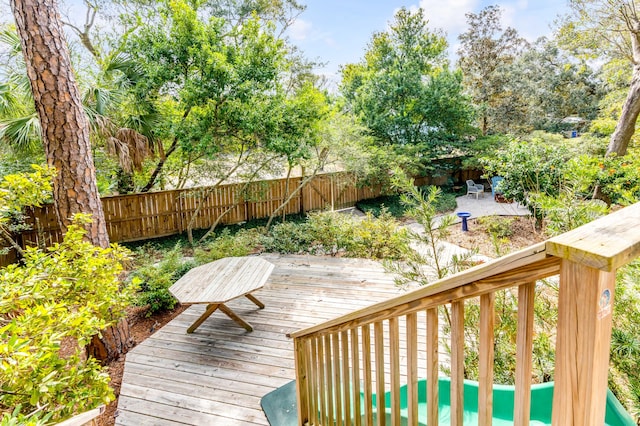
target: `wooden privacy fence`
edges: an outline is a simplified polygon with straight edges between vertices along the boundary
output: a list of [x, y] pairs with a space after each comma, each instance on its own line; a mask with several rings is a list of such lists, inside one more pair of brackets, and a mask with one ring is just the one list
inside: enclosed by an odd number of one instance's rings
[[[480, 307], [479, 343], [478, 425], [492, 425], [493, 391], [495, 291], [513, 288], [518, 296], [515, 386], [515, 403], [512, 416], [515, 425], [528, 426], [531, 403], [534, 303], [536, 280], [555, 275], [560, 276], [552, 421], [555, 426], [595, 426], [604, 424], [616, 269], [630, 262], [640, 255], [640, 202], [575, 230], [508, 256], [471, 269], [400, 296], [291, 334], [295, 348], [298, 425], [424, 425], [437, 426], [439, 417], [439, 397], [449, 401], [451, 425], [461, 426], [463, 422], [464, 389], [464, 305], [474, 298]], [[438, 307], [449, 305], [451, 316], [450, 332], [451, 372], [449, 395], [439, 394], [438, 378], [439, 374], [438, 346], [440, 329]], [[419, 400], [419, 377], [427, 378], [426, 405]], [[419, 341], [419, 328], [426, 329], [426, 341]], [[406, 407], [401, 406], [402, 392], [406, 392]]]
[[[221, 185], [217, 187], [203, 187], [103, 197], [102, 201], [110, 240], [114, 242], [129, 242], [183, 233], [193, 219], [192, 229], [208, 228], [224, 213], [221, 224], [233, 224], [270, 216], [302, 182], [301, 176], [289, 179], [288, 192], [286, 179], [280, 179], [257, 181], [247, 185], [243, 183]], [[359, 188], [352, 174], [339, 172], [314, 176], [287, 204], [283, 213], [293, 214], [328, 208], [341, 208], [353, 206], [359, 200], [380, 196], [380, 188]], [[22, 246], [41, 244], [47, 245], [61, 241], [62, 236], [52, 204], [32, 210], [29, 220], [33, 229], [22, 233], [19, 239]], [[0, 264], [8, 264], [15, 259], [15, 253], [0, 257]]]

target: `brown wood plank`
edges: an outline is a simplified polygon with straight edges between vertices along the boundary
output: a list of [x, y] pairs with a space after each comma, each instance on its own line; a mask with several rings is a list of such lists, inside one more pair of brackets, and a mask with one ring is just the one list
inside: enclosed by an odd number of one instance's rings
[[439, 418], [438, 414], [439, 394], [438, 381], [439, 371], [438, 348], [438, 335], [439, 331], [438, 320], [438, 312], [437, 308], [433, 308], [426, 311], [427, 339], [426, 347], [427, 357], [427, 424], [431, 426], [438, 426]]
[[552, 238], [546, 242], [546, 249], [548, 253], [583, 265], [609, 272], [614, 271], [618, 268], [628, 263], [640, 255], [640, 226], [638, 226], [640, 217], [640, 202], [622, 209], [561, 235]]
[[480, 312], [479, 359], [479, 374], [478, 407], [479, 412], [478, 422], [479, 426], [491, 426], [493, 413], [493, 379], [494, 349], [495, 297], [495, 293], [491, 293], [480, 296]]
[[[396, 295], [399, 291], [378, 263], [353, 259], [319, 258], [319, 265], [307, 266], [314, 258], [307, 256], [260, 256], [277, 266], [264, 287], [254, 294], [265, 304], [265, 309], [259, 309], [244, 297], [231, 301], [228, 305], [255, 327], [250, 334], [222, 314], [215, 313], [192, 334], [185, 334], [186, 328], [204, 312], [205, 305], [194, 305], [127, 354], [122, 399], [116, 424], [200, 424], [266, 424], [266, 419], [253, 419], [253, 414], [262, 414], [258, 401], [263, 395], [295, 378], [293, 341], [285, 335], [305, 324], [312, 325], [349, 312], [355, 306], [366, 306]], [[348, 404], [352, 391], [357, 402], [360, 391], [360, 379], [369, 392], [379, 385], [384, 392], [390, 382], [391, 360], [383, 355], [379, 368], [372, 362], [370, 334], [363, 330], [340, 334], [335, 347], [340, 355], [349, 354], [350, 360], [330, 363], [334, 346], [323, 337], [312, 339], [309, 351], [317, 355], [309, 385], [309, 415], [326, 423], [327, 416], [337, 408], [337, 400], [317, 390], [325, 387], [328, 381], [340, 383], [342, 388], [340, 403], [345, 418], [372, 418], [370, 409], [359, 413], [359, 404]], [[398, 320], [398, 342], [402, 354], [406, 349], [405, 319]], [[424, 321], [417, 328], [419, 344], [424, 344], [426, 331]], [[196, 412], [190, 409], [202, 398], [208, 412]], [[383, 334], [380, 343], [382, 352], [388, 350], [390, 336]], [[403, 384], [407, 373], [401, 364], [399, 377]]]
[[464, 377], [464, 301], [458, 301], [451, 303], [451, 395], [450, 400], [451, 414], [451, 426], [463, 426], [463, 411], [464, 403], [463, 399]]
[[515, 389], [514, 412], [514, 425], [519, 426], [529, 426], [529, 422], [531, 402], [530, 394], [532, 370], [533, 344], [534, 310], [535, 282], [521, 285], [518, 290], [518, 315], [516, 345], [516, 366]]
[[418, 425], [418, 389], [417, 385], [418, 377], [418, 330], [417, 319], [418, 315], [415, 313], [407, 315], [406, 322], [407, 346], [407, 363], [408, 367], [407, 394], [407, 399], [408, 403], [407, 408], [407, 419], [409, 425]]
[[376, 380], [376, 406], [378, 414], [377, 419], [379, 426], [385, 426], [385, 415], [379, 413], [385, 413], [385, 366], [385, 361], [384, 357], [385, 347], [383, 339], [384, 330], [383, 329], [383, 322], [374, 322], [374, 338], [375, 358]]
[[553, 425], [580, 425], [589, 426], [602, 425], [604, 421], [606, 395], [615, 283], [615, 272], [604, 272], [563, 259], [560, 281], [556, 351], [555, 385], [552, 418]]
[[388, 320], [389, 328], [389, 337], [390, 367], [391, 403], [391, 420], [392, 424], [399, 424], [401, 419], [400, 406], [400, 345], [398, 319], [396, 318], [392, 318]]

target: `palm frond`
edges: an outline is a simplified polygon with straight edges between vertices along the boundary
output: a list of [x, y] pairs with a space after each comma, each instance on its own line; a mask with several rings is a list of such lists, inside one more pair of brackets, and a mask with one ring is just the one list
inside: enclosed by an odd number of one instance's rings
[[31, 153], [38, 149], [41, 145], [41, 129], [39, 120], [36, 111], [31, 114], [25, 116], [0, 120], [0, 139], [8, 144], [14, 151]]
[[96, 109], [89, 105], [83, 103], [83, 108], [89, 122], [90, 130], [94, 133], [100, 137], [104, 137], [111, 134], [114, 126], [109, 117], [98, 112]]
[[11, 85], [6, 83], [0, 83], [0, 116], [9, 116], [16, 114], [14, 113], [20, 109], [20, 104], [16, 96], [16, 94]]
[[125, 78], [118, 80], [122, 87], [129, 87], [133, 85], [143, 77], [144, 75], [143, 71], [139, 64], [133, 60], [128, 55], [121, 53], [108, 58], [107, 63], [104, 69], [105, 74], [112, 74], [112, 76], [116, 70]]
[[4, 25], [0, 30], [0, 42], [7, 47], [11, 56], [22, 55], [21, 45], [21, 41], [19, 36], [16, 30], [15, 26]]

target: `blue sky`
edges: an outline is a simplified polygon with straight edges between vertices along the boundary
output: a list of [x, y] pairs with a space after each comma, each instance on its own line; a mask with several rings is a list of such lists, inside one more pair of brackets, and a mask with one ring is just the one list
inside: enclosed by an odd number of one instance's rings
[[356, 62], [362, 58], [366, 47], [373, 33], [377, 31], [384, 31], [398, 9], [404, 6], [409, 8], [422, 7], [426, 12], [430, 27], [445, 30], [449, 43], [449, 57], [454, 60], [458, 34], [466, 28], [465, 12], [478, 12], [487, 5], [498, 4], [503, 10], [503, 26], [512, 26], [524, 37], [531, 41], [541, 36], [552, 34], [551, 26], [558, 15], [567, 12], [566, 0], [514, 0], [495, 2], [480, 0], [415, 0], [411, 1], [387, 0], [308, 0], [306, 10], [299, 17], [288, 33], [291, 41], [302, 49], [308, 58], [328, 62], [326, 66], [317, 70], [335, 83], [339, 80], [338, 71], [340, 65]]

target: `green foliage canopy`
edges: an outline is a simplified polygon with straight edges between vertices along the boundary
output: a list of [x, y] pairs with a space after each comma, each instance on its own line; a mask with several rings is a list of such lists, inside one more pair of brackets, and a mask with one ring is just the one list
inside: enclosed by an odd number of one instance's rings
[[[59, 420], [110, 401], [113, 397], [108, 375], [95, 360], [84, 355], [84, 347], [95, 334], [118, 321], [124, 314], [124, 309], [129, 303], [133, 287], [121, 285], [119, 278], [123, 270], [123, 263], [129, 260], [129, 252], [115, 245], [108, 248], [97, 247], [82, 239], [86, 233], [81, 225], [89, 217], [77, 214], [74, 224], [69, 227], [63, 241], [47, 249], [26, 248], [22, 265], [14, 264], [0, 270], [0, 411], [6, 418], [15, 406], [21, 406], [24, 412], [39, 411], [39, 415], [50, 414], [51, 420]], [[63, 342], [72, 348], [68, 353], [60, 353]]]
[[291, 164], [309, 156], [311, 147], [318, 143], [318, 125], [327, 113], [325, 96], [315, 87], [313, 79], [294, 74], [300, 65], [285, 41], [277, 37], [275, 24], [264, 22], [255, 13], [237, 24], [215, 16], [208, 17], [205, 5], [176, 0], [165, 3], [160, 7], [162, 19], [161, 25], [146, 28], [130, 38], [126, 48], [128, 56], [141, 67], [145, 77], [134, 85], [133, 89], [138, 96], [156, 104], [159, 111], [165, 111], [165, 123], [156, 134], [171, 145], [165, 151], [167, 156], [179, 148], [183, 154], [191, 158], [204, 158], [209, 161], [226, 160], [228, 155], [240, 157], [249, 150], [265, 150], [282, 156]]
[[341, 89], [346, 101], [347, 108], [357, 115], [363, 124], [380, 145], [402, 147], [429, 159], [439, 151], [450, 150], [451, 139], [461, 138], [470, 132], [471, 111], [467, 100], [462, 94], [461, 75], [448, 69], [446, 54], [446, 40], [441, 34], [430, 31], [427, 26], [422, 9], [412, 12], [404, 8], [398, 11], [388, 31], [374, 34], [363, 61], [343, 67]]

